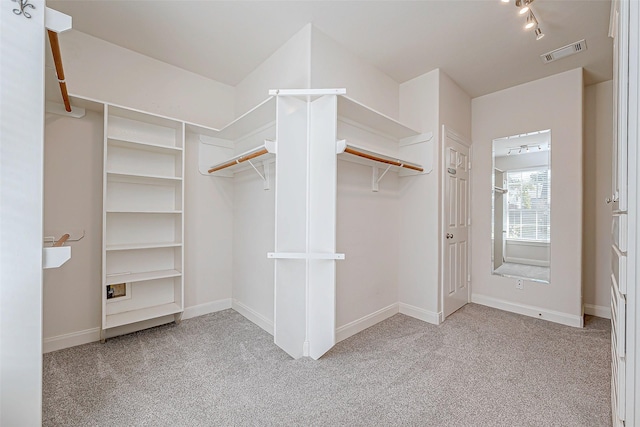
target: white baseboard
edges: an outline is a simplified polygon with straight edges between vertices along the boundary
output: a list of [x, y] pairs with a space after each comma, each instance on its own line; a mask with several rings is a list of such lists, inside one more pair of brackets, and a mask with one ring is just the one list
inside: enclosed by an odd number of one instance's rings
[[403, 314], [407, 315], [426, 322], [431, 324], [438, 325], [443, 322], [443, 316], [442, 312], [434, 312], [430, 311], [417, 307], [404, 303], [399, 303], [399, 312]]
[[195, 317], [220, 311], [232, 308], [232, 302], [231, 298], [209, 302], [185, 308], [182, 317], [183, 320], [189, 319]]
[[71, 347], [98, 341], [100, 340], [100, 334], [101, 328], [97, 327], [81, 331], [74, 332], [46, 338], [43, 341], [43, 353], [47, 353]]
[[581, 328], [585, 325], [583, 316], [570, 314], [512, 302], [477, 294], [472, 294], [471, 298], [471, 302], [506, 311], [541, 319], [569, 326]]
[[355, 320], [337, 328], [336, 331], [336, 342], [339, 342], [356, 334], [390, 317], [398, 313], [399, 311], [398, 304], [394, 303], [377, 311]]
[[235, 299], [233, 299], [231, 308], [233, 309], [249, 320], [257, 325], [267, 332], [272, 335], [274, 334], [274, 326], [273, 322], [254, 310], [242, 303]]
[[514, 263], [521, 264], [538, 266], [545, 267], [549, 267], [549, 262], [547, 261], [543, 261], [523, 258], [505, 257], [505, 262], [510, 263]]
[[611, 319], [611, 306], [603, 306], [588, 304], [584, 304], [584, 313], [588, 315], [609, 319]]
[[[97, 327], [89, 329], [60, 335], [43, 339], [43, 353], [46, 353], [76, 346], [98, 341], [100, 340], [101, 327]], [[198, 316], [215, 312], [231, 308], [231, 299], [224, 299], [185, 308], [182, 318], [184, 320]], [[108, 330], [106, 337], [108, 338], [167, 323], [173, 321], [174, 317], [173, 315], [141, 322], [131, 325], [125, 325], [121, 327]]]

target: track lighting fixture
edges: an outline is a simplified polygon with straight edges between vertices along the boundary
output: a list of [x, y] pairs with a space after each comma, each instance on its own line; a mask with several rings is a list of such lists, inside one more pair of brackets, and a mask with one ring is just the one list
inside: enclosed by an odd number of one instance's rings
[[530, 145], [524, 144], [522, 145], [508, 148], [506, 155], [511, 155], [512, 153], [519, 154], [528, 153], [530, 152], [537, 147], [538, 151], [542, 151], [542, 148], [540, 144], [532, 144]]
[[[515, 0], [515, 5], [519, 10], [519, 14], [522, 15], [527, 14], [526, 21], [524, 28], [527, 30], [535, 28], [534, 34], [535, 34], [537, 40], [541, 40], [544, 36], [537, 20], [531, 8], [531, 6], [534, 0]], [[504, 3], [507, 3], [511, 0], [500, 0]]]

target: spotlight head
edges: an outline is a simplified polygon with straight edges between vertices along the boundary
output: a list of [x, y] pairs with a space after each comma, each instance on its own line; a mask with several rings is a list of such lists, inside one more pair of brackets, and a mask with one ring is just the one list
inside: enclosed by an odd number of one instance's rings
[[530, 10], [526, 20], [526, 24], [524, 28], [526, 29], [530, 29], [537, 25], [537, 21], [535, 17], [532, 12]]
[[535, 29], [536, 40], [539, 40], [543, 38], [544, 36], [544, 35], [539, 27]]
[[534, 1], [532, 0], [516, 0], [515, 5], [520, 9], [519, 12], [520, 15], [523, 15], [529, 11], [530, 9], [529, 5]]

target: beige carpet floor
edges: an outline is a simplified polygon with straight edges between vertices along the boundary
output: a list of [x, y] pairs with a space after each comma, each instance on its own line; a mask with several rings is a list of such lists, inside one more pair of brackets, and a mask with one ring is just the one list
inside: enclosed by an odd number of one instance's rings
[[399, 314], [341, 342], [317, 362], [307, 358], [293, 360], [273, 344], [272, 337], [231, 309], [109, 340], [104, 344], [93, 343], [44, 355], [43, 417], [45, 426], [564, 426], [610, 426], [610, 321], [587, 316], [585, 329], [571, 328], [470, 303], [448, 318], [442, 325], [436, 326]]

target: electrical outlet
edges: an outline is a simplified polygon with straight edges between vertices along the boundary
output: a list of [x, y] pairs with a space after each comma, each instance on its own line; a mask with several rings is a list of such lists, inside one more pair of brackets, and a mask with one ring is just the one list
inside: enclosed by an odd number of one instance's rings
[[522, 279], [518, 279], [516, 283], [516, 289], [518, 289], [523, 290], [524, 288], [523, 284], [523, 280]]

